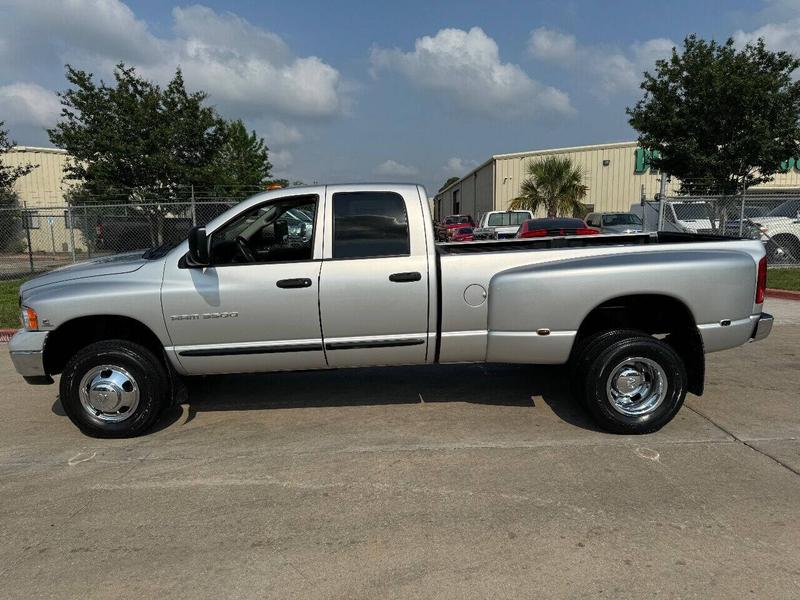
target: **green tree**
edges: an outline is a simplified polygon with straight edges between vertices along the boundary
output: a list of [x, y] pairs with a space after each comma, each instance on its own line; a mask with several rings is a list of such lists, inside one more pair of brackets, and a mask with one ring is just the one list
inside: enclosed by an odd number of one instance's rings
[[529, 210], [534, 212], [543, 206], [546, 210], [548, 217], [565, 216], [571, 216], [576, 213], [583, 212], [585, 207], [581, 202], [585, 197], [589, 189], [583, 182], [583, 170], [566, 157], [551, 156], [543, 159], [529, 163], [527, 169], [528, 177], [521, 183], [521, 194], [512, 200], [510, 208], [514, 210]]
[[1, 157], [15, 147], [16, 143], [9, 139], [8, 132], [4, 127], [4, 122], [0, 121], [0, 189], [10, 191], [15, 181], [21, 177], [31, 172], [38, 165], [29, 164], [13, 167], [9, 165], [5, 165], [1, 159]]
[[460, 178], [456, 176], [452, 176], [447, 179], [439, 189], [438, 192], [442, 191], [454, 183], [460, 180]]
[[165, 88], [139, 77], [134, 68], [120, 64], [115, 68], [113, 85], [94, 81], [93, 75], [66, 65], [66, 77], [71, 87], [60, 94], [62, 107], [60, 122], [48, 132], [52, 143], [67, 150], [72, 159], [66, 169], [66, 175], [77, 183], [70, 196], [71, 201], [83, 203], [108, 201], [149, 204], [144, 210], [151, 222], [151, 244], [162, 243], [164, 236], [164, 218], [169, 209], [163, 204], [186, 199], [188, 187], [208, 185], [216, 170], [211, 167], [226, 139], [227, 126], [213, 108], [205, 104], [206, 94], [202, 92], [187, 93], [180, 68]]
[[22, 221], [20, 213], [13, 209], [17, 207], [18, 197], [13, 187], [15, 181], [31, 172], [37, 166], [32, 164], [21, 165], [14, 167], [4, 164], [3, 155], [10, 151], [16, 144], [8, 138], [8, 132], [4, 127], [4, 122], [0, 120], [0, 250], [7, 250], [21, 243], [20, 237]]
[[792, 76], [800, 65], [800, 60], [785, 52], [768, 52], [762, 39], [738, 49], [731, 38], [723, 44], [702, 40], [693, 35], [686, 38], [681, 52], [674, 48], [670, 58], [656, 62], [654, 74], [645, 73], [641, 86], [645, 96], [632, 108], [628, 108], [629, 122], [639, 133], [641, 147], [660, 152], [652, 157], [651, 166], [679, 178], [685, 193], [735, 193], [751, 185], [769, 181], [785, 159], [798, 155], [800, 148], [800, 82]]
[[227, 186], [231, 188], [231, 193], [237, 196], [250, 195], [255, 191], [264, 187], [270, 179], [272, 166], [268, 158], [268, 149], [263, 138], [258, 137], [255, 131], [248, 132], [242, 120], [236, 120], [226, 124], [223, 129], [224, 135], [224, 142], [217, 152], [210, 167], [210, 177], [216, 185]]

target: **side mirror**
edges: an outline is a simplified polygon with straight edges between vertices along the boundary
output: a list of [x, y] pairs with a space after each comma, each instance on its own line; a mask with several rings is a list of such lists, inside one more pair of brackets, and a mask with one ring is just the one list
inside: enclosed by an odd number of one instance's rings
[[209, 241], [207, 236], [205, 227], [195, 226], [189, 232], [188, 238], [189, 250], [189, 256], [192, 266], [207, 266], [209, 263]]

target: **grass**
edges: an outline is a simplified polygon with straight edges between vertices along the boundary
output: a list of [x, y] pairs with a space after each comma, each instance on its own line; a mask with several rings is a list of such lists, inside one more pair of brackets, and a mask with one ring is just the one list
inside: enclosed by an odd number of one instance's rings
[[768, 270], [767, 281], [767, 287], [776, 289], [800, 291], [800, 268], [774, 268]]
[[20, 325], [18, 296], [19, 286], [26, 280], [22, 279], [14, 280], [0, 280], [0, 328], [18, 328]]

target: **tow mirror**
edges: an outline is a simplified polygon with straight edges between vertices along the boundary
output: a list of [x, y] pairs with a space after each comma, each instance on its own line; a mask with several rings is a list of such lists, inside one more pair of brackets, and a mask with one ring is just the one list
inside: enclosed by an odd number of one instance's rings
[[193, 266], [207, 266], [209, 263], [209, 245], [205, 227], [195, 226], [189, 232], [188, 238], [189, 250], [189, 257]]

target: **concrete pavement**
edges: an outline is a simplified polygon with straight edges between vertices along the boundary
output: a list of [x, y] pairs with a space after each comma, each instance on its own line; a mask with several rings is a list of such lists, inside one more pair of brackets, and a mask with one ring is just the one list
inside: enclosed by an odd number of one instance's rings
[[594, 597], [623, 598], [797, 598], [800, 594], [800, 414], [799, 326], [792, 325], [794, 308], [767, 301], [778, 322], [768, 340], [708, 357], [707, 393], [701, 398], [691, 397], [677, 418], [659, 433], [642, 437], [613, 436], [600, 431], [565, 397], [563, 370], [517, 366], [452, 366], [206, 378], [190, 383], [190, 403], [169, 414], [152, 435], [132, 440], [94, 440], [82, 436], [62, 414], [55, 387], [28, 387], [13, 372], [4, 347], [0, 347], [0, 591], [1, 597], [340, 598]]

